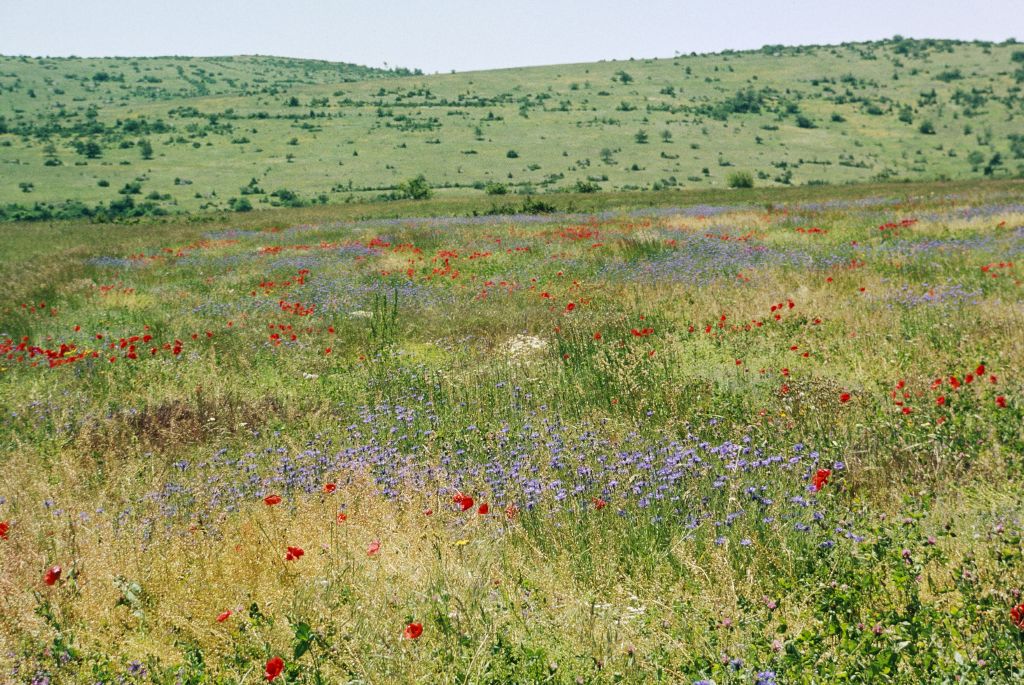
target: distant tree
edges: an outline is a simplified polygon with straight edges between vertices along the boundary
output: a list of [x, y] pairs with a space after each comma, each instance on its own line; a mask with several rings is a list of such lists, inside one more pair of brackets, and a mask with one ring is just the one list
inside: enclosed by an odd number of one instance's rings
[[297, 107], [301, 105], [297, 97], [291, 96], [286, 102], [286, 106], [291, 107]]
[[432, 193], [431, 189], [424, 175], [421, 174], [418, 176], [400, 183], [397, 190], [399, 198], [404, 199], [422, 200], [431, 197]]
[[610, 148], [606, 147], [600, 151], [600, 157], [602, 161], [606, 164], [613, 164], [615, 160], [614, 159], [613, 152]]
[[90, 159], [95, 159], [101, 157], [102, 153], [102, 149], [99, 144], [91, 140], [86, 142], [80, 142], [76, 143], [76, 151]]
[[489, 195], [504, 195], [508, 192], [507, 186], [503, 183], [491, 181], [486, 184], [484, 188], [485, 193]]
[[666, 143], [670, 143], [672, 141], [673, 135], [671, 131], [665, 128], [660, 134], [662, 141]]
[[249, 199], [244, 197], [240, 198], [231, 197], [228, 202], [229, 208], [236, 212], [246, 212], [251, 211], [253, 207]]
[[933, 124], [930, 120], [923, 120], [919, 126], [919, 132], [923, 134], [930, 135], [934, 135], [936, 131]]
[[148, 140], [144, 139], [139, 143], [140, 152], [144, 160], [151, 160], [153, 157], [153, 148], [151, 143]]
[[506, 153], [506, 157], [510, 159], [514, 159], [519, 157], [519, 155], [517, 151], [509, 149]]
[[648, 134], [645, 130], [641, 129], [634, 135], [634, 139], [637, 144], [644, 144], [648, 143], [649, 138]]
[[621, 71], [616, 72], [612, 80], [620, 82], [624, 84], [631, 83], [634, 79], [631, 75], [623, 70], [619, 70]]
[[817, 127], [815, 123], [805, 115], [801, 114], [796, 117], [796, 124], [799, 128], [808, 129], [812, 129]]

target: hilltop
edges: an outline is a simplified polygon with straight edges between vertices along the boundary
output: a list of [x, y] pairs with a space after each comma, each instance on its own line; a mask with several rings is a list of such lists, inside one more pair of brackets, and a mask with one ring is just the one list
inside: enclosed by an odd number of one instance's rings
[[897, 39], [886, 41], [803, 47], [770, 46], [754, 51], [432, 75], [327, 62], [268, 57], [56, 58], [0, 57], [0, 215], [7, 218], [122, 216], [331, 203], [419, 196], [432, 191], [455, 195], [725, 188], [729, 183], [771, 186], [1015, 176], [1024, 173], [1023, 99], [1024, 51], [1020, 44]]

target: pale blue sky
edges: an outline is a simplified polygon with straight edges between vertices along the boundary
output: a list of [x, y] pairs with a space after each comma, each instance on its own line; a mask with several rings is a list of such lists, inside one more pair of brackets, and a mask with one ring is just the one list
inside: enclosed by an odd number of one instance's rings
[[668, 57], [680, 53], [756, 48], [766, 44], [832, 43], [882, 38], [894, 35], [993, 40], [1024, 39], [1024, 0], [657, 0], [629, 2], [598, 0], [435, 0], [245, 0], [0, 0], [0, 54], [107, 56], [264, 54], [346, 61], [377, 66], [385, 64], [421, 68], [426, 72], [564, 63], [635, 57]]

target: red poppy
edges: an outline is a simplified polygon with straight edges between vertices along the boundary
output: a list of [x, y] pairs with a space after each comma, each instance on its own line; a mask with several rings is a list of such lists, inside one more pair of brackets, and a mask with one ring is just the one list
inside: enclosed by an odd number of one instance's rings
[[282, 499], [279, 495], [273, 494], [275, 495], [270, 495], [264, 498], [264, 503], [268, 506], [273, 506], [281, 503]]
[[234, 613], [230, 610], [226, 610], [218, 615], [216, 619], [217, 621], [222, 623], [226, 621]]
[[595, 497], [592, 501], [594, 508], [598, 510], [602, 509], [607, 506], [607, 502], [601, 498]]
[[842, 393], [841, 392], [839, 399], [841, 403], [846, 403], [850, 400], [851, 396], [850, 393], [844, 393], [846, 392]]
[[986, 368], [984, 364], [979, 364], [977, 368], [976, 367], [975, 375], [979, 377], [983, 376], [985, 373]]
[[482, 515], [487, 515], [489, 512], [489, 507], [488, 503], [484, 502], [479, 506], [477, 514]]
[[818, 469], [812, 480], [812, 486], [815, 492], [820, 491], [823, 486], [827, 483], [832, 473], [832, 471], [828, 469]]
[[344, 523], [347, 519], [347, 514], [344, 512], [338, 512], [337, 517], [337, 521], [340, 525], [340, 523]]
[[336, 491], [336, 483], [332, 482], [328, 482], [323, 487], [323, 491], [326, 493], [332, 493]]
[[423, 627], [421, 623], [409, 623], [406, 627], [403, 633], [403, 638], [411, 640], [417, 639], [422, 635]]
[[59, 566], [53, 566], [47, 570], [44, 576], [44, 582], [49, 586], [55, 585], [60, 578], [62, 573], [62, 568]]
[[461, 507], [461, 511], [466, 511], [472, 507], [474, 503], [473, 498], [461, 493], [456, 493], [453, 497], [453, 502]]
[[275, 656], [267, 661], [265, 667], [265, 677], [267, 681], [272, 681], [282, 673], [284, 668], [284, 662], [281, 657]]
[[941, 406], [945, 404], [946, 400], [945, 396], [939, 396], [936, 400], [936, 405]]
[[1012, 608], [1010, 612], [1011, 619], [1014, 625], [1020, 630], [1024, 630], [1024, 602]]
[[901, 410], [903, 414], [908, 415], [912, 412], [912, 408], [907, 406], [903, 406]]
[[517, 516], [519, 512], [518, 507], [514, 504], [509, 504], [506, 508], [505, 513], [506, 517], [510, 520], [514, 520]]
[[367, 556], [372, 556], [376, 554], [379, 550], [382, 544], [378, 540], [374, 540], [368, 545], [367, 552]]
[[1000, 408], [1006, 408], [1006, 400], [1005, 396], [997, 396], [995, 399], [996, 406]]
[[566, 312], [570, 312], [574, 310], [576, 305], [572, 302], [569, 302], [566, 307]]
[[304, 555], [304, 551], [301, 547], [288, 546], [285, 561], [294, 561], [299, 559]]
[[7, 540], [10, 527], [9, 522], [5, 521], [0, 521], [0, 539]]
[[595, 332], [593, 338], [596, 341], [600, 341], [602, 337], [601, 333], [599, 332]]

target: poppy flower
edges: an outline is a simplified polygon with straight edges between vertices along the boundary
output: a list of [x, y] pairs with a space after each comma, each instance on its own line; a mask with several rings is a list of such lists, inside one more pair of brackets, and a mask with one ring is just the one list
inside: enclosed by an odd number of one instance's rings
[[344, 512], [338, 512], [337, 516], [336, 518], [338, 523], [344, 523], [347, 519], [347, 514]]
[[600, 332], [595, 332], [592, 338], [596, 341], [600, 341], [602, 338], [602, 336]]
[[323, 487], [323, 491], [326, 493], [332, 493], [336, 491], [336, 483], [332, 482], [328, 482]]
[[281, 657], [275, 656], [267, 661], [265, 667], [265, 677], [268, 682], [272, 681], [282, 673], [284, 668], [284, 662]]
[[409, 623], [406, 627], [403, 633], [403, 638], [411, 640], [417, 639], [422, 635], [423, 627], [421, 623]]
[[941, 406], [945, 404], [946, 400], [945, 396], [939, 396], [936, 400], [936, 405]]
[[44, 576], [44, 582], [49, 586], [55, 585], [60, 578], [62, 573], [62, 568], [59, 566], [53, 566], [47, 570]]
[[10, 527], [9, 522], [5, 521], [0, 521], [0, 539], [7, 540]]
[[975, 371], [975, 375], [979, 377], [984, 376], [986, 368], [984, 364], [979, 364]]
[[372, 556], [376, 554], [379, 550], [382, 544], [378, 540], [374, 540], [368, 545], [367, 552], [367, 556]]
[[263, 499], [264, 503], [268, 506], [273, 506], [281, 503], [282, 499], [279, 495], [274, 494], [268, 496]]
[[820, 491], [823, 486], [827, 483], [832, 473], [832, 471], [828, 469], [818, 469], [812, 480], [812, 487], [815, 492]]
[[485, 502], [480, 505], [478, 509], [478, 515], [487, 515], [489, 512], [489, 505]]
[[473, 498], [461, 493], [456, 493], [453, 497], [453, 502], [460, 506], [462, 512], [466, 511], [472, 507], [474, 503]]
[[1005, 408], [1007, 405], [1005, 396], [997, 396], [995, 399], [996, 406], [1000, 408]]
[[423, 514], [426, 516], [432, 516], [433, 512], [432, 508], [428, 508], [423, 510]]
[[299, 559], [304, 555], [304, 551], [301, 547], [288, 546], [285, 561], [294, 561]]
[[1010, 612], [1010, 616], [1013, 623], [1019, 630], [1024, 630], [1024, 602], [1012, 608]]
[[575, 308], [575, 303], [571, 302], [569, 302], [566, 307], [565, 311], [568, 313], [568, 312], [572, 312]]
[[596, 510], [602, 509], [607, 506], [607, 502], [601, 498], [594, 497], [592, 500], [593, 505]]
[[225, 622], [233, 613], [231, 610], [226, 610], [217, 616], [216, 620], [221, 623]]
[[505, 514], [508, 520], [514, 520], [517, 516], [519, 512], [518, 507], [514, 504], [510, 504], [506, 507]]
[[851, 396], [850, 393], [845, 393], [845, 392], [840, 394], [839, 399], [840, 403], [846, 403], [850, 400]]

